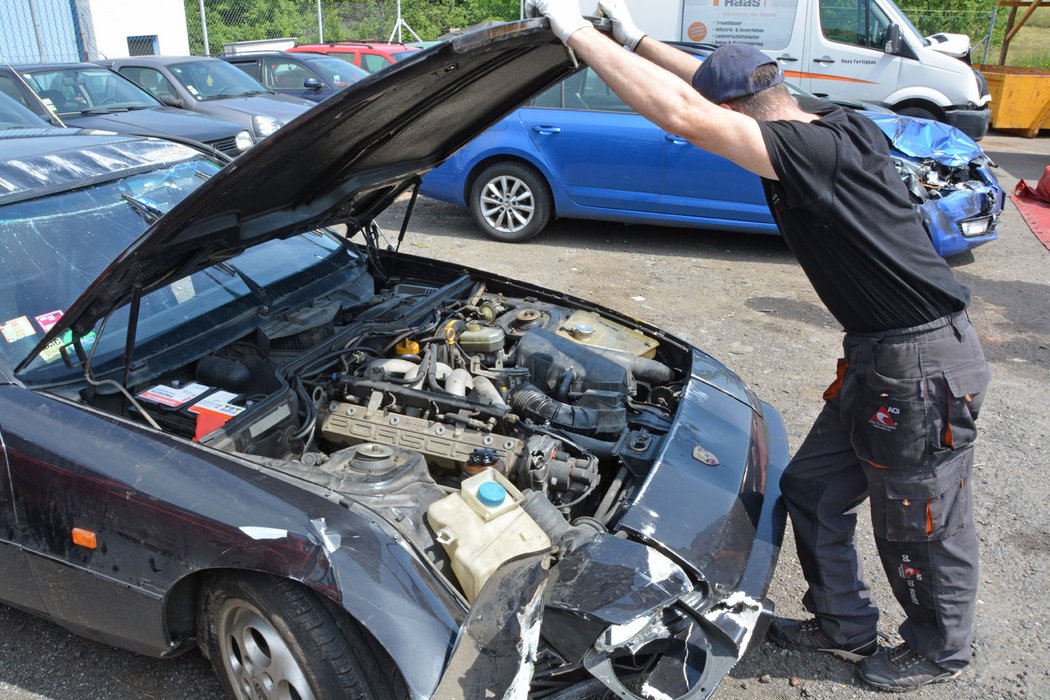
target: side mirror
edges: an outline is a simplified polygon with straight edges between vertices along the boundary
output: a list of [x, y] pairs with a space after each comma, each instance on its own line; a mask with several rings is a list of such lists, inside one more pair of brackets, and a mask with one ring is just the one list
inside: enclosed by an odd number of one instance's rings
[[308, 89], [318, 90], [323, 88], [323, 85], [320, 80], [316, 78], [311, 77], [304, 80], [304, 87]]
[[170, 107], [183, 108], [184, 106], [183, 100], [177, 96], [169, 93], [163, 93], [158, 96], [158, 99], [164, 104]]
[[895, 55], [899, 53], [901, 49], [902, 39], [899, 24], [893, 23], [887, 29], [884, 35], [882, 49], [886, 54]]

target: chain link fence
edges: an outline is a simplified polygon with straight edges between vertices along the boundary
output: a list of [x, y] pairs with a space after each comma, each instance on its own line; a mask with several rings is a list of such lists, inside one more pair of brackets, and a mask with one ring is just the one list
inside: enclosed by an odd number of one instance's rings
[[1, 0], [0, 5], [0, 26], [5, 30], [0, 33], [0, 56], [12, 63], [72, 62], [85, 60], [87, 48], [78, 15], [75, 11], [77, 3], [72, 3], [68, 0]]
[[343, 0], [185, 0], [186, 16], [191, 52], [195, 54], [220, 55], [226, 45], [237, 42], [276, 39], [294, 39], [297, 44], [357, 40], [383, 40], [424, 41], [433, 40], [450, 31], [488, 21], [506, 21], [520, 19], [522, 10], [522, 0], [475, 0], [469, 3], [456, 0], [375, 0], [366, 3]]

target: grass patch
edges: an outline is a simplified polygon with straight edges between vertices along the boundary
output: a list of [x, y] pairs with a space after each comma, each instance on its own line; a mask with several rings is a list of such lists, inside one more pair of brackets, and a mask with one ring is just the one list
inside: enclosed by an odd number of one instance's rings
[[[1041, 8], [1014, 37], [1010, 44], [1006, 65], [1033, 68], [1045, 68], [1050, 69], [1050, 8]], [[997, 63], [1001, 44], [993, 44], [988, 55], [988, 63]], [[1045, 25], [1034, 24], [1035, 20], [1046, 21]], [[1005, 17], [1001, 21], [1005, 24]]]
[[[1050, 28], [1050, 7], [1039, 7], [1033, 14], [1024, 27], [1029, 27]], [[1019, 7], [1019, 15], [1024, 11]], [[1002, 12], [1003, 8], [999, 10]]]

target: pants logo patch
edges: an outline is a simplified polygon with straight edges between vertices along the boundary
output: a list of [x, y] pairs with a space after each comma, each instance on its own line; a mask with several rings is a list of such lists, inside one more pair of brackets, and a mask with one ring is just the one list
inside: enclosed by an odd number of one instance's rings
[[887, 431], [892, 431], [896, 429], [897, 425], [891, 413], [899, 413], [899, 409], [883, 407], [879, 407], [869, 420], [869, 423], [876, 428]]

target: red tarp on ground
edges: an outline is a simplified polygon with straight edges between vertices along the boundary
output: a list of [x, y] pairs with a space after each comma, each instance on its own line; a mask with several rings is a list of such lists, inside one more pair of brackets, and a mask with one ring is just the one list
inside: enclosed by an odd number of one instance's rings
[[1047, 167], [1035, 188], [1030, 187], [1024, 180], [1020, 180], [1014, 191], [1012, 198], [1019, 211], [1032, 231], [1048, 250], [1050, 250], [1050, 166]]

